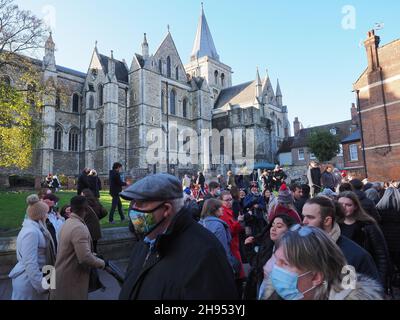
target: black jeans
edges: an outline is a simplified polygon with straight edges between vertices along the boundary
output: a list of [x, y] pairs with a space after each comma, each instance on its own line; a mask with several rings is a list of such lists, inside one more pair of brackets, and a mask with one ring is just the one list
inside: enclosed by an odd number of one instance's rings
[[122, 208], [122, 204], [119, 195], [114, 195], [116, 196], [112, 196], [112, 204], [109, 217], [109, 221], [112, 222], [114, 217], [114, 213], [117, 206], [118, 206], [118, 210], [121, 220], [124, 220], [125, 218]]

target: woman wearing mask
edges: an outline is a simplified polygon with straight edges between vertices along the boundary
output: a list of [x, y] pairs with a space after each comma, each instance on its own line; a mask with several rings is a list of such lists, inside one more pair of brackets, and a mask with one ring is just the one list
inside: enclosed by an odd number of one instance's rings
[[51, 235], [47, 229], [45, 223], [49, 209], [47, 204], [38, 200], [29, 204], [27, 211], [27, 219], [24, 220], [22, 228], [17, 237], [17, 258], [18, 262], [9, 275], [12, 280], [13, 291], [12, 294], [12, 300], [48, 300], [49, 295], [49, 291], [42, 287], [43, 276], [42, 269], [45, 265], [54, 265], [55, 261], [55, 247]]
[[383, 293], [380, 284], [373, 280], [357, 274], [347, 273], [343, 274], [343, 269], [347, 264], [344, 256], [340, 249], [321, 228], [295, 225], [277, 242], [275, 254], [276, 261], [273, 267], [269, 278], [266, 282], [266, 286], [260, 294], [260, 298], [266, 300], [275, 300], [279, 299], [290, 300], [382, 300]]
[[245, 241], [246, 255], [251, 267], [246, 284], [244, 296], [244, 300], [253, 300], [257, 299], [260, 286], [267, 277], [264, 270], [263, 270], [269, 261], [269, 266], [274, 263], [273, 255], [275, 242], [293, 225], [297, 222], [292, 218], [286, 215], [280, 215], [275, 217], [273, 221], [265, 228], [263, 232], [255, 237], [248, 237]]
[[342, 207], [344, 216], [339, 218], [338, 221], [342, 234], [355, 242], [369, 252], [373, 258], [378, 269], [382, 283], [387, 291], [390, 287], [390, 273], [391, 266], [388, 249], [385, 239], [381, 230], [376, 221], [364, 211], [356, 194], [352, 192], [344, 192], [339, 195], [338, 201]]

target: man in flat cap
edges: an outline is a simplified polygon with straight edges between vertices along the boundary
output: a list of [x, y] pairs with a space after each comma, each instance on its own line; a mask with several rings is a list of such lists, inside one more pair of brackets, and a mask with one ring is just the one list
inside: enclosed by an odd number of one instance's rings
[[194, 220], [183, 203], [183, 193], [180, 181], [174, 176], [167, 174], [158, 174], [148, 176], [137, 182], [120, 194], [123, 199], [131, 200], [129, 215], [136, 232], [144, 234], [145, 238], [134, 246], [125, 278], [120, 295], [120, 300], [201, 300], [234, 299], [238, 298], [232, 269], [228, 261], [223, 247], [214, 235]]

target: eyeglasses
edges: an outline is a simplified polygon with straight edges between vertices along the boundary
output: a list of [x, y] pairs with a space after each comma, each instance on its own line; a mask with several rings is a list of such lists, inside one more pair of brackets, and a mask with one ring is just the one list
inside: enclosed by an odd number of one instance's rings
[[290, 228], [290, 231], [294, 232], [298, 232], [299, 235], [303, 237], [305, 237], [313, 233], [314, 231], [311, 227], [307, 226], [301, 226], [300, 224], [296, 224]]

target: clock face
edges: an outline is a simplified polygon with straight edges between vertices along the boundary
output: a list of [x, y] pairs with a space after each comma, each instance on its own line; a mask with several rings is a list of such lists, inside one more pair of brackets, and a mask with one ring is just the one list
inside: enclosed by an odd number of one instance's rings
[[92, 69], [91, 72], [92, 79], [95, 80], [97, 77], [98, 73], [97, 69]]

